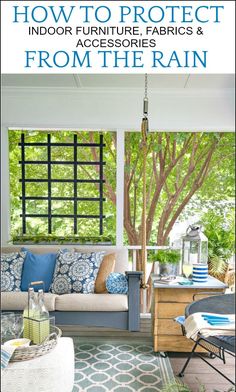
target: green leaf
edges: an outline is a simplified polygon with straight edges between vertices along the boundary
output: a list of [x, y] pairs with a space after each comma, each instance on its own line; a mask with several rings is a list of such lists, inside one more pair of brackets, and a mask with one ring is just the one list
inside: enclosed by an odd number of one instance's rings
[[158, 144], [153, 144], [153, 151], [158, 152], [160, 152], [163, 148], [163, 146]]

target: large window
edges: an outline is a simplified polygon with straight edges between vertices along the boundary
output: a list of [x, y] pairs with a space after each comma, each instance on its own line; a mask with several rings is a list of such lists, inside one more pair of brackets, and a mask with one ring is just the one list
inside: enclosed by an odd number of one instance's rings
[[11, 233], [13, 240], [18, 241], [32, 240], [33, 242], [42, 240], [49, 241], [71, 241], [75, 240], [79, 242], [105, 242], [114, 243], [116, 226], [115, 201], [111, 199], [111, 192], [115, 194], [116, 184], [116, 160], [115, 137], [114, 133], [58, 131], [49, 132], [41, 131], [15, 131], [9, 131], [10, 157], [11, 213]]
[[[112, 132], [37, 131], [32, 132], [26, 131], [10, 130], [9, 135], [10, 157], [11, 237], [21, 243], [28, 239], [33, 242], [41, 241], [72, 242], [108, 243], [120, 246], [124, 244], [135, 246], [141, 244], [143, 193], [143, 152], [140, 132], [125, 132], [120, 130], [116, 133]], [[147, 182], [146, 191], [147, 213], [147, 244], [152, 245], [165, 245], [169, 243], [172, 231], [180, 224], [200, 220], [204, 211], [212, 208], [222, 214], [219, 203], [225, 206], [231, 203], [234, 190], [234, 133], [151, 132], [148, 136], [148, 147], [146, 172]]]

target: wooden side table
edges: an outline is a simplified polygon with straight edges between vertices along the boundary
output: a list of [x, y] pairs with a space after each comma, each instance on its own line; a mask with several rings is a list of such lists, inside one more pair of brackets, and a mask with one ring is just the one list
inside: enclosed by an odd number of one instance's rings
[[[185, 308], [188, 304], [193, 302], [193, 294], [201, 294], [201, 292], [224, 292], [227, 287], [227, 285], [220, 281], [214, 278], [209, 276], [208, 282], [199, 284], [198, 282], [190, 286], [184, 286], [177, 284], [167, 285], [155, 283], [155, 277], [157, 280], [157, 276], [153, 275], [152, 278], [153, 291], [152, 298], [152, 328], [154, 347], [155, 352], [165, 351], [168, 352], [190, 352], [194, 343], [182, 335], [181, 327], [174, 320], [175, 317], [185, 314]], [[198, 296], [198, 299], [209, 296], [210, 295]]]

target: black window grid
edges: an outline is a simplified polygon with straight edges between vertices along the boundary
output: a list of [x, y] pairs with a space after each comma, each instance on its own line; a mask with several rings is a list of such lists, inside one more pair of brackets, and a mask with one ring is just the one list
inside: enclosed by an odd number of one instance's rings
[[[70, 143], [66, 142], [66, 143], [51, 142], [51, 134], [47, 134], [47, 142], [25, 142], [25, 134], [21, 133], [21, 142], [17, 144], [21, 147], [21, 159], [19, 162], [21, 166], [21, 171], [22, 175], [20, 180], [22, 187], [22, 195], [20, 198], [22, 202], [22, 214], [20, 214], [22, 221], [22, 230], [23, 234], [26, 234], [26, 219], [34, 217], [44, 218], [48, 218], [48, 234], [52, 234], [52, 218], [71, 218], [74, 220], [73, 231], [76, 236], [78, 233], [78, 219], [99, 219], [99, 235], [103, 235], [103, 221], [105, 217], [103, 210], [103, 203], [105, 199], [103, 195], [104, 191], [104, 173], [103, 169], [106, 162], [103, 161], [103, 150], [105, 146], [102, 134], [99, 138], [99, 143], [79, 143], [78, 140], [77, 134], [74, 134], [74, 141]], [[25, 159], [25, 148], [33, 146], [38, 147], [47, 147], [47, 160], [43, 161], [30, 161]], [[73, 161], [52, 161], [51, 156], [51, 147], [69, 147], [73, 148]], [[48, 201], [48, 214], [28, 214], [26, 210], [26, 200], [44, 200]], [[99, 161], [77, 161], [77, 147], [91, 147], [99, 149]], [[72, 197], [58, 197], [52, 196], [52, 191], [51, 187], [52, 183], [74, 183], [73, 189], [74, 193]], [[73, 179], [52, 179], [52, 165], [73, 165]], [[25, 168], [27, 164], [34, 165], [47, 165], [47, 179], [42, 179], [36, 178], [32, 179], [26, 178], [26, 173]], [[99, 179], [79, 179], [77, 175], [77, 169], [78, 165], [99, 166]], [[26, 183], [33, 183], [31, 182], [44, 183], [48, 183], [48, 196], [30, 196], [26, 195]], [[91, 183], [98, 184], [99, 192], [99, 197], [78, 197], [78, 183]], [[65, 201], [73, 201], [74, 214], [54, 214], [52, 211], [52, 200]], [[99, 203], [99, 215], [83, 214], [78, 214], [77, 203], [80, 201], [90, 201]]]

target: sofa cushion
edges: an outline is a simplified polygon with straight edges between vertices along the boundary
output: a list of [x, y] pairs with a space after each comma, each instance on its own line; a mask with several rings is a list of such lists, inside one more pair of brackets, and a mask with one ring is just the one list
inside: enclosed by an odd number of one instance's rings
[[[28, 250], [24, 248], [22, 250], [26, 252], [26, 255], [23, 267], [21, 285], [21, 291], [28, 291], [29, 283], [36, 281], [44, 281], [44, 291], [48, 293], [52, 280], [56, 261], [57, 253], [35, 254]], [[36, 292], [41, 287], [35, 287]]]
[[98, 273], [95, 283], [95, 292], [98, 293], [105, 293], [107, 292], [106, 285], [106, 280], [109, 275], [109, 274], [113, 272], [115, 267], [115, 253], [111, 253], [113, 254], [105, 255], [100, 267]]
[[20, 291], [21, 279], [23, 264], [25, 259], [26, 253], [24, 252], [16, 252], [14, 253], [2, 254], [1, 257], [1, 291], [3, 292]]
[[89, 294], [94, 292], [95, 281], [98, 273], [99, 268], [103, 259], [105, 252], [100, 252], [82, 253], [67, 251], [60, 251], [57, 258], [53, 281], [51, 286], [50, 291], [56, 294], [64, 294], [76, 292]]
[[127, 295], [117, 294], [88, 294], [90, 295], [73, 293], [74, 294], [66, 294], [56, 297], [56, 304], [55, 306], [57, 311], [128, 311], [128, 302]]
[[[1, 306], [3, 311], [22, 310], [22, 311], [26, 308], [28, 301], [28, 293], [26, 292], [5, 292], [1, 293]], [[44, 295], [46, 308], [50, 311], [54, 311], [55, 309], [55, 300], [57, 296], [57, 295], [50, 293], [45, 293]]]

